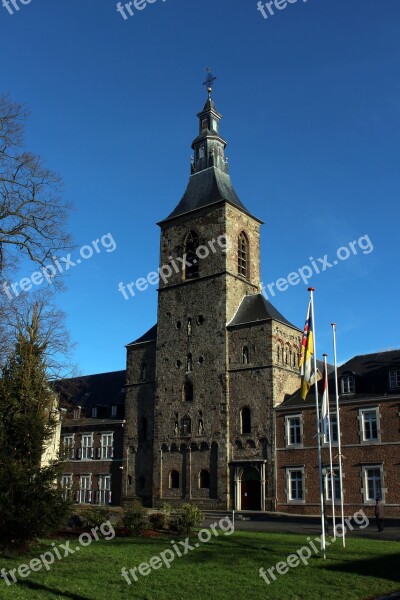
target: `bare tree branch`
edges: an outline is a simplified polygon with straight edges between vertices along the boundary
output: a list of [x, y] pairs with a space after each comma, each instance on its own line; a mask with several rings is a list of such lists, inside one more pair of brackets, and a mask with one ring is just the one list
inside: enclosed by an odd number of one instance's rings
[[39, 266], [44, 267], [58, 252], [73, 249], [71, 237], [66, 231], [66, 221], [72, 206], [62, 199], [62, 178], [45, 166], [40, 157], [24, 149], [24, 136], [25, 122], [28, 115], [25, 109], [20, 105], [12, 102], [8, 96], [2, 96], [0, 100], [0, 274], [6, 266], [11, 270], [17, 266], [19, 254], [27, 257]]

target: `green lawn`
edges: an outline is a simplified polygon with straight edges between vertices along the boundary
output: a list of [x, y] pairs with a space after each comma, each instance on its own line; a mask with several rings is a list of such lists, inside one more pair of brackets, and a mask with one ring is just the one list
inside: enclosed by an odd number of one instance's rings
[[[318, 600], [323, 599], [362, 600], [400, 589], [399, 543], [355, 538], [347, 538], [347, 548], [343, 550], [340, 539], [331, 547], [326, 562], [318, 555], [311, 558], [308, 566], [301, 565], [278, 577], [276, 581], [268, 585], [261, 579], [258, 572], [260, 567], [270, 568], [306, 544], [306, 536], [290, 534], [239, 532], [226, 536], [219, 532], [219, 537], [201, 545], [181, 558], [175, 558], [169, 570], [164, 566], [146, 576], [139, 576], [139, 581], [129, 586], [121, 576], [121, 569], [136, 567], [171, 546], [171, 536], [150, 539], [120, 538], [95, 542], [72, 555], [55, 562], [49, 572], [43, 569], [8, 587], [0, 578], [0, 600], [30, 600], [35, 599], [112, 600], [127, 599], [154, 600], [208, 600], [297, 599]], [[63, 540], [46, 540], [38, 547], [18, 558], [0, 557], [0, 567], [8, 571], [52, 548], [50, 542], [63, 543]], [[77, 547], [77, 540], [71, 539], [71, 548]], [[198, 537], [191, 537], [191, 545], [195, 544]]]

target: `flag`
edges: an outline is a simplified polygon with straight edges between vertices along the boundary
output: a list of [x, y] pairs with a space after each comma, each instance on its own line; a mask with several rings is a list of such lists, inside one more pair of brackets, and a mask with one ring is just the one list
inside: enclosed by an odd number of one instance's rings
[[326, 367], [324, 364], [323, 379], [323, 391], [322, 400], [321, 413], [322, 431], [324, 435], [326, 440], [328, 440], [330, 435], [329, 416], [329, 400], [327, 382], [327, 376]]
[[307, 312], [307, 316], [304, 328], [301, 350], [301, 355], [299, 365], [301, 377], [301, 397], [305, 400], [312, 384], [313, 383], [314, 375], [312, 360], [314, 350], [313, 329], [311, 305], [311, 299], [310, 301]]

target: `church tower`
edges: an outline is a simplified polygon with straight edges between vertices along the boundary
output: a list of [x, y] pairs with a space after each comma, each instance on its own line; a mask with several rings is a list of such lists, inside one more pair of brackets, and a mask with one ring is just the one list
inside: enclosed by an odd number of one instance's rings
[[[273, 472], [273, 406], [298, 387], [296, 358], [291, 356], [298, 352], [299, 330], [286, 321], [261, 295], [260, 270], [260, 228], [262, 221], [250, 213], [236, 194], [229, 175], [225, 149], [227, 144], [220, 132], [221, 115], [215, 107], [209, 84], [207, 102], [198, 114], [199, 128], [192, 145], [191, 173], [187, 187], [178, 205], [159, 225], [161, 231], [157, 326], [128, 346], [126, 447], [127, 455], [126, 497], [138, 496], [155, 506], [164, 503], [179, 504], [183, 501], [192, 501], [206, 508], [244, 508], [248, 499], [252, 508], [269, 509], [274, 495]], [[285, 343], [290, 344], [291, 354], [285, 360]], [[282, 343], [282, 352], [278, 359], [276, 347]]]

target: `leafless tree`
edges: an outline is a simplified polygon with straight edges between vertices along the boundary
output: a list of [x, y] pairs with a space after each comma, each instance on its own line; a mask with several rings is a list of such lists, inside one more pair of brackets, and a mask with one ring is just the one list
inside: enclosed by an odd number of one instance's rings
[[57, 174], [44, 166], [42, 159], [24, 148], [24, 136], [25, 124], [28, 114], [24, 107], [11, 101], [9, 96], [1, 96], [0, 101], [0, 272], [15, 268], [18, 262], [18, 256], [25, 256], [42, 268], [58, 252], [72, 248], [71, 236], [66, 232], [66, 222], [71, 206], [62, 199], [62, 180]]
[[4, 363], [15, 347], [16, 340], [22, 331], [28, 338], [30, 330], [35, 329], [35, 343], [41, 347], [46, 364], [48, 379], [52, 380], [76, 375], [76, 367], [71, 364], [70, 356], [73, 347], [70, 336], [65, 324], [65, 313], [54, 304], [51, 291], [43, 291], [32, 294], [22, 294], [8, 306], [8, 310], [4, 312], [4, 318], [0, 326], [4, 335], [0, 337], [0, 365]]

